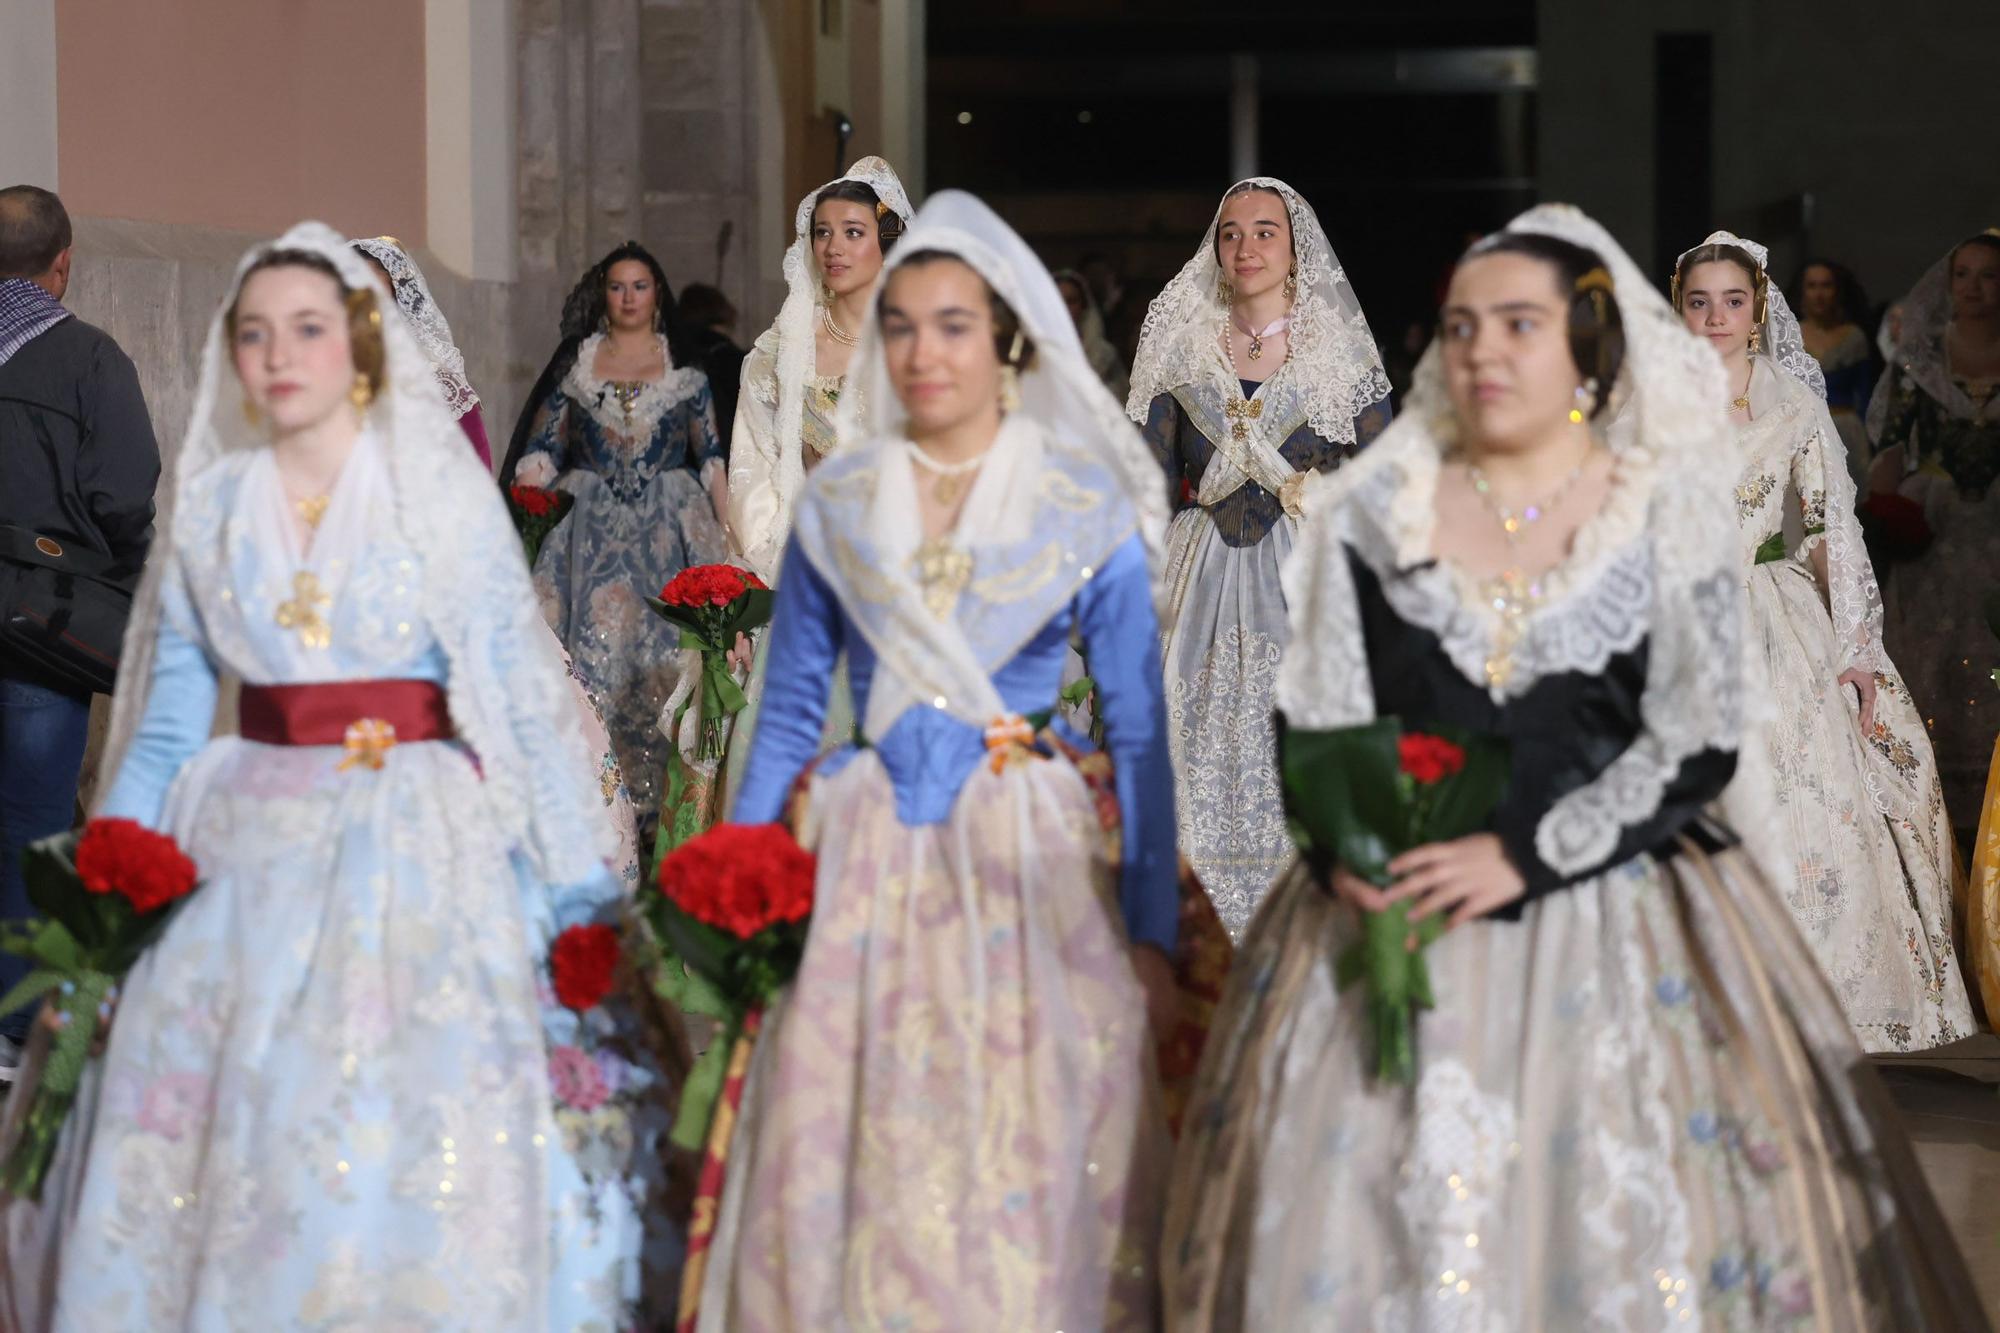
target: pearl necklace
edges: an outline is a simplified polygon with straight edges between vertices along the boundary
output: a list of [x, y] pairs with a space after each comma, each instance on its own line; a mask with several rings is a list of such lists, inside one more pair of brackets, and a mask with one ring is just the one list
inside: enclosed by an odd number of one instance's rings
[[935, 459], [914, 442], [904, 441], [904, 447], [913, 461], [920, 467], [936, 475], [938, 479], [932, 486], [931, 495], [940, 506], [949, 507], [956, 503], [968, 485], [970, 476], [978, 470], [992, 449], [991, 443], [977, 455], [956, 463], [944, 463]]

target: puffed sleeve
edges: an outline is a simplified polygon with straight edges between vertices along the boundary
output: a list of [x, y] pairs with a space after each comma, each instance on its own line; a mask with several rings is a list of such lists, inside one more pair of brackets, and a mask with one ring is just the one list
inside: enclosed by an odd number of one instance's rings
[[218, 694], [218, 676], [200, 635], [198, 621], [177, 565], [163, 580], [161, 613], [145, 710], [113, 781], [95, 813], [101, 817], [127, 818], [157, 829], [167, 793], [183, 766], [203, 748], [211, 734]]
[[1175, 817], [1157, 622], [1143, 547], [1137, 537], [1126, 540], [1086, 585], [1077, 600], [1078, 626], [1087, 653], [1108, 752], [1113, 762], [1122, 824], [1122, 858], [1118, 898], [1132, 941], [1156, 945], [1171, 955], [1177, 941], [1179, 904]]
[[768, 823], [780, 819], [796, 778], [818, 754], [835, 667], [842, 648], [842, 625], [837, 598], [794, 539], [788, 543], [776, 589], [765, 664], [765, 691], [760, 704], [750, 758], [733, 812], [735, 822]]

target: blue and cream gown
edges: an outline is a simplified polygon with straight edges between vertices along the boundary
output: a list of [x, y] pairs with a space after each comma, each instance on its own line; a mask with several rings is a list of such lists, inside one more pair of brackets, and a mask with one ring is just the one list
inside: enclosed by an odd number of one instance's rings
[[[544, 959], [560, 927], [616, 917], [621, 893], [579, 824], [574, 848], [522, 845], [501, 829], [475, 754], [456, 740], [395, 744], [377, 768], [345, 761], [342, 746], [274, 746], [209, 733], [224, 672], [255, 686], [400, 678], [449, 683], [442, 631], [426, 619], [418, 591], [425, 557], [398, 532], [384, 445], [364, 434], [345, 468], [310, 549], [300, 552], [269, 449], [230, 454], [186, 484], [167, 575], [148, 708], [101, 811], [170, 832], [196, 862], [203, 883], [127, 979], [105, 1056], [88, 1141], [74, 1223], [65, 1242], [55, 1324], [61, 1330], [411, 1329], [614, 1329], [637, 1317], [646, 1182], [634, 1174], [658, 1130], [638, 1104], [654, 1078], [619, 1034], [600, 1024], [587, 1037], [550, 994]], [[600, 808], [589, 770], [566, 771], [554, 728], [571, 725], [555, 658], [530, 643], [539, 632], [519, 561], [489, 561], [456, 608], [451, 637], [515, 699], [509, 744], [527, 759], [528, 800], [583, 812]], [[483, 552], [511, 550], [516, 542], [497, 499], [459, 539]], [[472, 459], [454, 450], [452, 483], [483, 491]], [[573, 882], [549, 883], [538, 865], [583, 867]]]
[[[1122, 851], [1108, 838], [1085, 782], [1064, 757], [1017, 746], [990, 753], [981, 731], [926, 697], [864, 745], [838, 748], [812, 770], [794, 828], [818, 860], [815, 912], [801, 973], [764, 1028], [750, 1071], [702, 1304], [702, 1329], [1153, 1329], [1153, 1249], [1168, 1151], [1141, 992], [1127, 957], [1132, 941], [1173, 948], [1179, 900], [1151, 582], [1131, 511], [1108, 472], [1051, 458], [1035, 493], [1080, 505], [1042, 504], [1028, 538], [1008, 545], [969, 537], [962, 592], [931, 584], [929, 609], [965, 635], [1007, 709], [1027, 716], [1052, 709], [1073, 633], [1085, 640], [1098, 684], [1122, 827]], [[894, 631], [895, 604], [913, 594], [871, 510], [878, 486], [909, 486], [907, 458], [876, 445], [825, 460], [808, 481], [778, 584], [764, 707], [736, 819], [776, 821], [819, 747], [834, 661], [845, 652], [857, 716], [866, 718], [875, 691], [901, 687], [896, 663], [921, 646]], [[992, 463], [966, 502], [973, 514]]]

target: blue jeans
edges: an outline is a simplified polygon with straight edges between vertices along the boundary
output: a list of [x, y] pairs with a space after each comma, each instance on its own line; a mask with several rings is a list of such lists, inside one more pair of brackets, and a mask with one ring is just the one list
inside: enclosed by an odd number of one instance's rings
[[[0, 918], [15, 919], [33, 916], [21, 871], [21, 854], [31, 842], [68, 830], [72, 826], [78, 778], [88, 736], [90, 700], [0, 675]], [[4, 993], [30, 971], [27, 961], [0, 953], [0, 993]], [[26, 1010], [0, 1019], [0, 1033], [19, 1041], [25, 1038], [32, 1014]]]

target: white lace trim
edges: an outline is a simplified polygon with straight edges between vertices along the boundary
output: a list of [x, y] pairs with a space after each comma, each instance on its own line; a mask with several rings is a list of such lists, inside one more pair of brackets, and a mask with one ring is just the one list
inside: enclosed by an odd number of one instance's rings
[[464, 360], [443, 313], [433, 297], [420, 268], [392, 237], [356, 239], [349, 244], [380, 262], [391, 277], [395, 301], [416, 340], [429, 359], [435, 377], [442, 388], [454, 417], [462, 417], [481, 401], [467, 380]]
[[[1596, 252], [1612, 273], [1627, 337], [1627, 356], [1611, 400], [1620, 417], [1609, 437], [1617, 457], [1608, 503], [1580, 532], [1569, 558], [1543, 578], [1543, 598], [1527, 616], [1518, 670], [1526, 681], [1558, 669], [1599, 670], [1612, 653], [1647, 640], [1648, 664], [1640, 736], [1599, 778], [1561, 798], [1538, 828], [1537, 850], [1558, 874], [1579, 874], [1614, 848], [1621, 830], [1655, 812], [1664, 785], [1683, 761], [1706, 749], [1736, 750], [1744, 726], [1749, 645], [1742, 629], [1740, 539], [1727, 491], [1733, 479], [1713, 464], [1727, 453], [1721, 368], [1709, 346], [1693, 336], [1607, 232], [1572, 207], [1545, 204], [1516, 219], [1508, 229], [1556, 236]], [[1485, 686], [1484, 656], [1473, 649], [1490, 637], [1470, 589], [1443, 570], [1412, 573], [1431, 559], [1437, 472], [1456, 432], [1435, 343], [1421, 361], [1407, 409], [1374, 444], [1312, 493], [1293, 558], [1283, 573], [1292, 630], [1278, 685], [1278, 706], [1295, 725], [1319, 728], [1367, 720], [1373, 700], [1349, 678], [1367, 671], [1345, 548], [1351, 545], [1384, 579], [1393, 607], [1444, 640], [1453, 663], [1468, 679]], [[1651, 592], [1643, 603], [1620, 603], [1643, 587]]]
[[[1352, 443], [1356, 438], [1355, 419], [1389, 393], [1387, 377], [1367, 321], [1326, 234], [1313, 210], [1288, 184], [1267, 176], [1237, 183], [1274, 191], [1285, 201], [1293, 237], [1298, 291], [1290, 312], [1286, 367], [1307, 395], [1307, 418], [1316, 432], [1329, 442]], [[1148, 307], [1125, 408], [1130, 419], [1143, 425], [1154, 397], [1185, 385], [1207, 385], [1222, 395], [1240, 394], [1240, 387], [1221, 352], [1221, 335], [1230, 314], [1217, 289], [1220, 270], [1213, 246], [1223, 207], [1220, 203], [1199, 249]]]
[[576, 361], [563, 380], [562, 390], [572, 401], [585, 409], [605, 430], [624, 438], [649, 440], [668, 411], [697, 394], [708, 382], [699, 369], [674, 366], [666, 336], [655, 334], [666, 371], [660, 379], [645, 381], [627, 409], [614, 392], [613, 384], [626, 383], [599, 378], [594, 369], [596, 355], [606, 335], [594, 332], [580, 343]]

